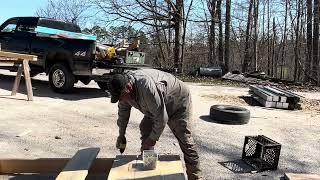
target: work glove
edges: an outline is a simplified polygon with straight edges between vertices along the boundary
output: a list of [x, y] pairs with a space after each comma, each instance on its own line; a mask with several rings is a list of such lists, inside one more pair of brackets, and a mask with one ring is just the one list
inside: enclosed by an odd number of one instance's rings
[[116, 142], [116, 148], [118, 149], [123, 148], [123, 144], [127, 143], [126, 142], [126, 138], [123, 134], [122, 136], [120, 135], [119, 135]]

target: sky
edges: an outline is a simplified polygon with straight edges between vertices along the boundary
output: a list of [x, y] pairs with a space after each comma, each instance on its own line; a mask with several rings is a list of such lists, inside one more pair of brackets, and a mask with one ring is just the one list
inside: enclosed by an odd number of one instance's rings
[[0, 13], [0, 24], [1, 24], [6, 20], [9, 18], [19, 16], [34, 16], [36, 12], [36, 11], [39, 7], [43, 7], [46, 4], [47, 0], [1, 0]]

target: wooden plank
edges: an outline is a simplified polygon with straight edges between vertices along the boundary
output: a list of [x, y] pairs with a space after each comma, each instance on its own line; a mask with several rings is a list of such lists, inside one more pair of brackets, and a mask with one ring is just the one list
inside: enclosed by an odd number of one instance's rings
[[284, 179], [287, 180], [320, 180], [320, 175], [314, 174], [308, 174], [292, 173], [285, 173]]
[[251, 96], [263, 106], [266, 107], [270, 108], [275, 107], [276, 107], [276, 102], [271, 101], [267, 101], [256, 95]]
[[86, 148], [88, 149], [83, 149], [78, 151], [67, 164], [62, 171], [57, 177], [56, 180], [85, 180], [86, 176], [88, 175], [89, 169], [93, 161], [94, 161], [100, 150], [100, 148]]
[[283, 103], [282, 107], [283, 105], [283, 109], [289, 109], [289, 103]]
[[280, 102], [285, 103], [287, 102], [287, 97], [285, 96], [280, 96]]
[[182, 163], [179, 156], [175, 155], [160, 155], [157, 164], [157, 168], [154, 170], [143, 170], [143, 162], [141, 159], [141, 157], [137, 159], [137, 156], [130, 155], [132, 156], [117, 156], [108, 177], [108, 180], [131, 179], [139, 180], [145, 179], [156, 180], [160, 180], [164, 179], [169, 180], [185, 180], [185, 177]]
[[21, 78], [22, 74], [22, 72], [23, 68], [21, 64], [20, 64], [18, 68], [18, 70], [17, 74], [15, 78], [14, 84], [11, 94], [12, 96], [16, 95], [17, 92], [19, 88]]
[[14, 66], [15, 64], [15, 63], [11, 61], [12, 62], [1, 62], [0, 60], [0, 66]]
[[286, 103], [276, 102], [276, 108], [283, 109], [288, 109], [289, 105], [289, 103]]
[[[2, 60], [8, 61], [9, 60], [10, 62], [10, 59], [7, 58], [12, 58], [16, 59], [14, 61], [20, 60], [23, 61], [21, 60], [37, 61], [37, 56], [25, 54], [15, 53], [10, 52], [0, 51], [0, 57], [4, 57], [5, 59]], [[2, 59], [3, 58], [0, 58], [0, 62]]]
[[[26, 173], [30, 174], [31, 173], [57, 173], [61, 172], [61, 171], [71, 159], [72, 158], [41, 158], [39, 159], [4, 159], [0, 160], [0, 174], [5, 174]], [[113, 165], [114, 158], [96, 158], [90, 168], [90, 173], [102, 173], [107, 174], [110, 170], [112, 167], [112, 163]]]
[[287, 102], [287, 99], [286, 94], [282, 92], [272, 88], [268, 86], [264, 86], [264, 89], [274, 94], [275, 94], [280, 97], [280, 100], [279, 101], [283, 103]]
[[273, 100], [272, 96], [269, 95], [261, 91], [261, 89], [256, 86], [250, 85], [250, 90], [251, 90], [257, 95], [263, 99], [267, 101], [273, 101]]
[[25, 81], [27, 89], [27, 96], [29, 101], [32, 101], [33, 99], [33, 94], [31, 80], [30, 76], [30, 72], [29, 72], [30, 70], [28, 62], [28, 60], [23, 60], [23, 64], [24, 74]]

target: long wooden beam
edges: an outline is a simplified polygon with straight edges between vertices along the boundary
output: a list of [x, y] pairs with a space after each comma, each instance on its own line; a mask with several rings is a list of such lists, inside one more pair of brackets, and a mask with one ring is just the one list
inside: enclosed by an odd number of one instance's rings
[[[38, 174], [47, 173], [60, 173], [61, 171], [71, 159], [72, 158], [42, 158], [40, 159], [4, 159], [0, 160], [0, 174], [4, 174], [31, 173], [40, 173]], [[91, 166], [89, 173], [96, 174], [108, 174], [113, 164], [114, 158], [96, 158]]]
[[311, 174], [295, 173], [285, 173], [284, 179], [287, 180], [320, 180], [320, 175], [316, 174]]
[[100, 148], [88, 148], [86, 149], [82, 149], [77, 152], [67, 164], [57, 177], [56, 180], [85, 180], [85, 179], [88, 174], [92, 163], [98, 154], [100, 150]]
[[[18, 61], [26, 60], [31, 61], [37, 61], [37, 56], [33, 55], [24, 54], [16, 53], [1, 51], [0, 52], [0, 61], [4, 60], [5, 61], [11, 61], [11, 60], [15, 61], [19, 60]], [[2, 57], [4, 58], [1, 58]]]

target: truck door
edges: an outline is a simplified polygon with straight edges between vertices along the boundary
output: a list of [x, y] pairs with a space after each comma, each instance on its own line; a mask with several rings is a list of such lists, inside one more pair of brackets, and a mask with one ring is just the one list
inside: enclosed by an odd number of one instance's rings
[[14, 36], [18, 21], [18, 19], [11, 19], [7, 21], [0, 27], [0, 37], [1, 49], [7, 51], [14, 51], [12, 42], [13, 36]]
[[6, 27], [5, 25], [1, 31], [1, 36], [0, 34], [1, 40], [1, 45], [3, 49], [8, 51], [20, 53], [29, 54], [30, 52], [30, 44], [32, 36], [32, 34], [26, 26], [25, 27], [23, 23], [20, 22], [22, 21], [17, 19], [13, 19], [8, 21]]

